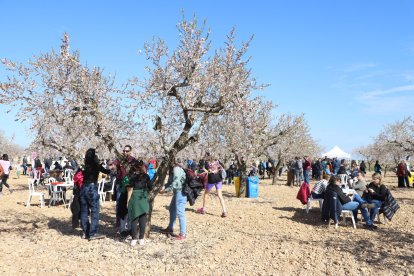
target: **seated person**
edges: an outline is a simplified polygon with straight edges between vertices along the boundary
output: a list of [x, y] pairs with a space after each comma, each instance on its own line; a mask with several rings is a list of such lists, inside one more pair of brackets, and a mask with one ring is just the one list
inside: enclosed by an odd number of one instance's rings
[[57, 161], [54, 163], [53, 170], [62, 170], [62, 166], [60, 165], [58, 161]]
[[356, 183], [355, 181], [352, 187], [357, 193], [359, 195], [362, 197], [363, 197], [363, 194], [366, 189], [367, 184], [365, 180], [365, 173], [361, 171], [359, 171], [357, 176]]
[[316, 183], [313, 187], [311, 193], [311, 197], [314, 199], [324, 199], [325, 191], [328, 184], [328, 181], [330, 176], [326, 174], [323, 177], [323, 179]]
[[353, 199], [352, 199], [342, 191], [341, 186], [341, 179], [338, 175], [336, 176], [332, 176], [329, 180], [329, 184], [326, 189], [334, 192], [338, 195], [338, 199], [342, 205], [342, 210], [348, 210], [353, 211], [354, 218], [356, 218], [358, 210], [360, 209], [366, 223], [365, 227], [371, 230], [378, 228], [373, 225], [373, 221], [371, 220], [366, 207], [366, 202], [357, 194], [353, 194]]
[[385, 185], [381, 184], [382, 179], [381, 174], [378, 172], [372, 175], [372, 180], [373, 180], [367, 187], [364, 192], [363, 197], [368, 203], [372, 203], [375, 205], [370, 211], [370, 219], [373, 221], [378, 212], [379, 209], [385, 200], [387, 193], [387, 189]]

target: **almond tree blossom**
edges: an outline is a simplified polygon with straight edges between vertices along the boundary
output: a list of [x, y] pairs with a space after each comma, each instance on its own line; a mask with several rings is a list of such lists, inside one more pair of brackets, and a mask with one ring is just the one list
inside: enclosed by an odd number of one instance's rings
[[205, 24], [199, 25], [195, 17], [192, 21], [182, 20], [177, 26], [179, 37], [178, 46], [173, 50], [169, 50], [165, 42], [160, 39], [155, 39], [145, 45], [145, 54], [150, 63], [146, 68], [148, 73], [148, 78], [144, 80], [134, 79], [132, 83], [138, 88], [128, 94], [132, 110], [129, 116], [139, 122], [153, 122], [153, 128], [160, 143], [162, 159], [157, 171], [155, 189], [150, 195], [150, 212], [148, 222], [149, 229], [151, 222], [151, 215], [155, 197], [163, 185], [169, 168], [174, 162], [179, 152], [199, 140], [200, 134], [211, 116], [220, 116], [238, 100], [250, 94], [252, 90], [260, 88], [252, 77], [250, 69], [247, 67], [249, 59], [245, 57], [250, 41], [241, 44], [240, 48], [236, 47], [234, 29], [229, 33], [224, 48], [212, 52], [209, 37], [210, 31], [205, 31]]
[[126, 123], [119, 95], [119, 90], [114, 84], [114, 76], [105, 76], [103, 70], [97, 67], [91, 68], [81, 64], [78, 51], [70, 52], [69, 45], [69, 36], [64, 34], [59, 54], [53, 50], [49, 53], [41, 54], [30, 59], [26, 65], [6, 59], [1, 60], [10, 73], [5, 81], [0, 83], [0, 104], [5, 104], [18, 109], [17, 120], [22, 121], [29, 121], [31, 133], [36, 133], [32, 148], [48, 148], [65, 155], [81, 159], [88, 148], [93, 147], [110, 151], [116, 151], [119, 141], [124, 137], [128, 137], [129, 129], [125, 127]]
[[13, 142], [14, 140], [14, 134], [11, 138], [7, 138], [2, 131], [1, 133], [0, 131], [0, 156], [3, 154], [8, 154], [9, 158], [12, 159], [19, 157], [23, 154], [23, 149], [18, 145]]

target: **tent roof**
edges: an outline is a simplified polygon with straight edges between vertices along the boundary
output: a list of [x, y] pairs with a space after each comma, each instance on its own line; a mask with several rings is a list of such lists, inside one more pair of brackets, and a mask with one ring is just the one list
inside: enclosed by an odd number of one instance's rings
[[331, 150], [323, 154], [322, 153], [322, 157], [327, 156], [329, 158], [336, 158], [334, 157], [341, 159], [350, 159], [351, 157], [351, 155], [347, 153], [342, 150], [337, 146], [334, 146]]

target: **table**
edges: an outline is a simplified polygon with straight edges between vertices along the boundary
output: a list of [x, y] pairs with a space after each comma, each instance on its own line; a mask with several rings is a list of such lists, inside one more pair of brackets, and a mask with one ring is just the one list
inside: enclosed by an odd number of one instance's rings
[[58, 184], [55, 184], [47, 183], [46, 186], [49, 186], [50, 192], [51, 193], [50, 195], [49, 208], [52, 203], [56, 203], [55, 204], [60, 201], [63, 201], [64, 205], [66, 205], [65, 196], [66, 191], [62, 190], [60, 190], [59, 192], [58, 187], [69, 188], [73, 188], [74, 186], [74, 184], [72, 183], [62, 182]]

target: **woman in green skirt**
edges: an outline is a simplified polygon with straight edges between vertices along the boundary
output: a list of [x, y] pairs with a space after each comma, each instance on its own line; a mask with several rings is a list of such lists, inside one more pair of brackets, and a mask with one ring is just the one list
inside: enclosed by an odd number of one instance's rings
[[152, 187], [152, 183], [146, 171], [144, 161], [140, 160], [136, 161], [132, 164], [132, 172], [129, 177], [129, 182], [127, 187], [128, 195], [128, 217], [131, 224], [131, 235], [132, 237], [131, 246], [135, 246], [137, 242], [138, 227], [139, 225], [139, 244], [142, 245], [144, 244], [144, 239], [145, 229], [147, 221], [147, 215], [149, 208], [148, 194]]

